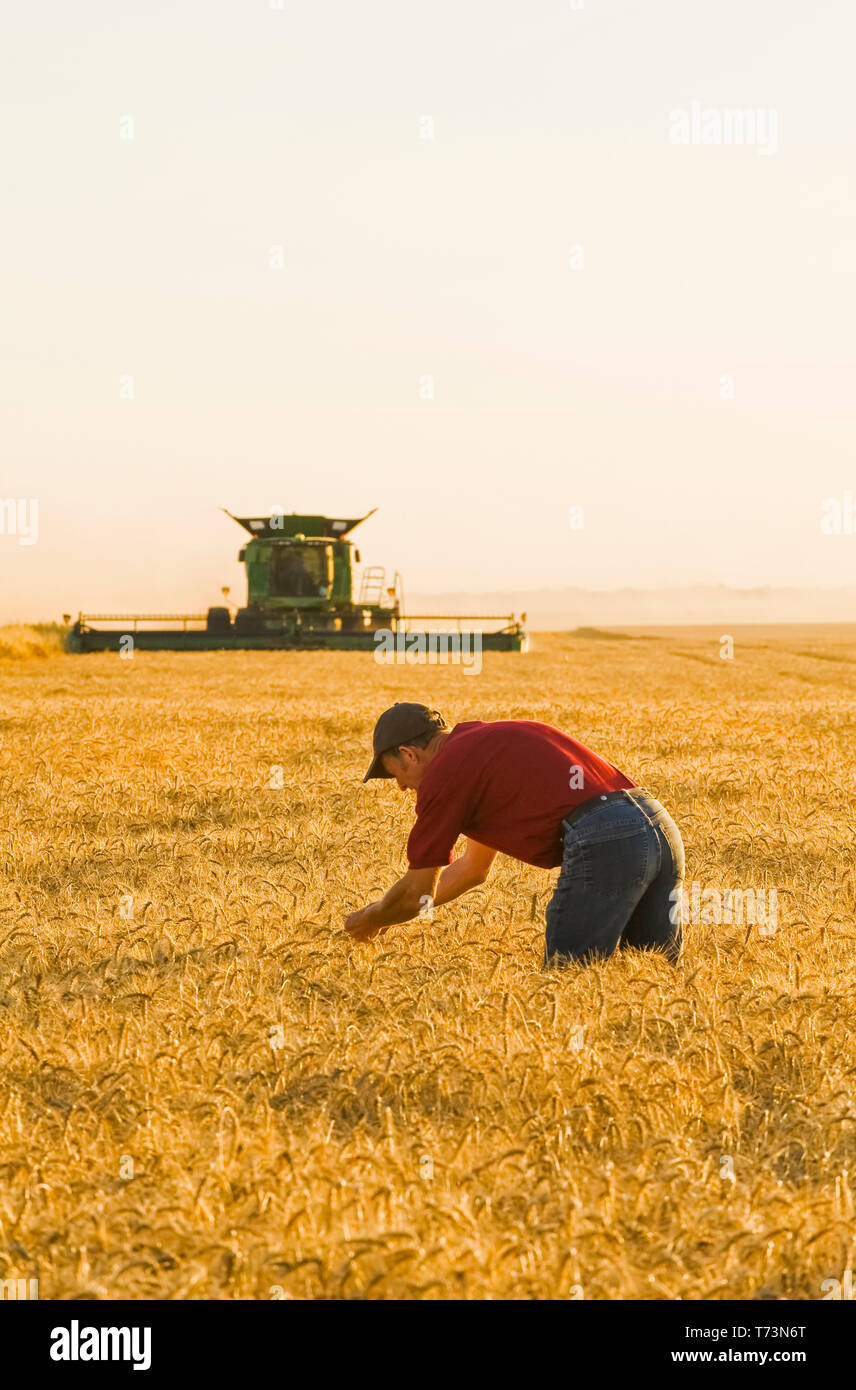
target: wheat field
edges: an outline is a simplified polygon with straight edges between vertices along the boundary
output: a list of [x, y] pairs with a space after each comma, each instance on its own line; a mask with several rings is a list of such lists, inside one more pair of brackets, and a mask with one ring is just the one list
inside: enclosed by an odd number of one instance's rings
[[[692, 632], [657, 637], [537, 636], [528, 655], [485, 654], [480, 676], [449, 667], [378, 666], [360, 653], [231, 653], [72, 657], [1, 643], [3, 848], [0, 953], [0, 1279], [38, 1277], [40, 1299], [821, 1299], [856, 1257], [856, 983], [854, 907], [856, 640], [820, 628], [812, 636], [737, 635], [733, 660], [721, 660], [718, 637]], [[425, 921], [396, 928], [368, 947], [348, 942], [341, 917], [383, 891], [402, 871], [413, 802], [390, 783], [361, 784], [376, 715], [399, 697], [438, 705], [448, 719], [538, 717], [586, 741], [666, 802], [685, 836], [688, 880], [722, 889], [776, 889], [777, 928], [694, 921], [678, 969], [656, 955], [627, 952], [588, 968], [542, 971], [543, 913], [555, 876], [500, 858], [488, 883]]]

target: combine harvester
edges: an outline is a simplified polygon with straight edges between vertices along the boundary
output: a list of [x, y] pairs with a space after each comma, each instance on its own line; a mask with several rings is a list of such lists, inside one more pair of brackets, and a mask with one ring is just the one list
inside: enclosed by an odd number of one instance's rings
[[[130, 637], [136, 650], [311, 649], [378, 650], [383, 646], [403, 652], [457, 651], [477, 633], [481, 650], [526, 651], [528, 636], [513, 615], [404, 615], [403, 581], [396, 571], [392, 587], [387, 587], [383, 566], [365, 567], [358, 598], [354, 601], [351, 532], [375, 512], [375, 508], [364, 517], [350, 520], [308, 515], [274, 513], [267, 517], [233, 518], [251, 537], [238, 554], [247, 571], [247, 603], [232, 615], [228, 607], [210, 607], [206, 614], [81, 614], [68, 632], [68, 650], [78, 653], [128, 650]], [[455, 630], [414, 628], [413, 624], [455, 623]], [[504, 624], [486, 632], [479, 625], [488, 621]], [[359, 551], [353, 551], [353, 559], [360, 563]]]

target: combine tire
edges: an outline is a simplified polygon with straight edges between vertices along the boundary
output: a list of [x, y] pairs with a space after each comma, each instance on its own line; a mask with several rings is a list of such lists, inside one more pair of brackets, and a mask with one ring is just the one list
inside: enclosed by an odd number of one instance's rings
[[206, 629], [210, 634], [223, 635], [231, 632], [231, 617], [228, 609], [224, 607], [212, 607], [208, 609], [206, 621]]
[[251, 636], [259, 635], [261, 631], [261, 625], [258, 615], [250, 609], [245, 608], [238, 610], [235, 616], [234, 625], [234, 631], [236, 635]]

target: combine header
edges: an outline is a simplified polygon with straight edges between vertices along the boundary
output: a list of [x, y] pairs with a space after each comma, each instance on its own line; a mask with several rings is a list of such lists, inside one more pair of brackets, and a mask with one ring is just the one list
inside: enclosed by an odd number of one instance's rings
[[[322, 649], [423, 651], [456, 650], [476, 633], [482, 650], [525, 651], [528, 637], [513, 615], [404, 615], [403, 583], [397, 571], [389, 588], [383, 567], [365, 567], [358, 597], [354, 600], [352, 559], [360, 562], [359, 550], [352, 551], [351, 532], [374, 513], [375, 509], [362, 518], [350, 519], [278, 513], [263, 517], [232, 517], [251, 537], [238, 554], [247, 572], [247, 603], [233, 614], [227, 606], [209, 608], [206, 614], [81, 614], [69, 630], [68, 649], [74, 652], [127, 650], [129, 636], [137, 650]], [[487, 632], [481, 627], [484, 622], [503, 624]]]

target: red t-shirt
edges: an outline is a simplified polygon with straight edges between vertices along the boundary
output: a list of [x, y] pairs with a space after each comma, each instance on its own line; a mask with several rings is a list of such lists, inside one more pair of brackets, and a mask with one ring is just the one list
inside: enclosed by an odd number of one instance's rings
[[409, 837], [407, 851], [410, 868], [440, 867], [450, 864], [455, 843], [461, 833], [502, 853], [539, 867], [552, 868], [562, 863], [562, 819], [578, 805], [596, 795], [637, 785], [584, 745], [553, 726], [535, 721], [510, 720], [493, 722], [473, 721], [457, 724], [425, 772], [416, 796], [417, 819]]

